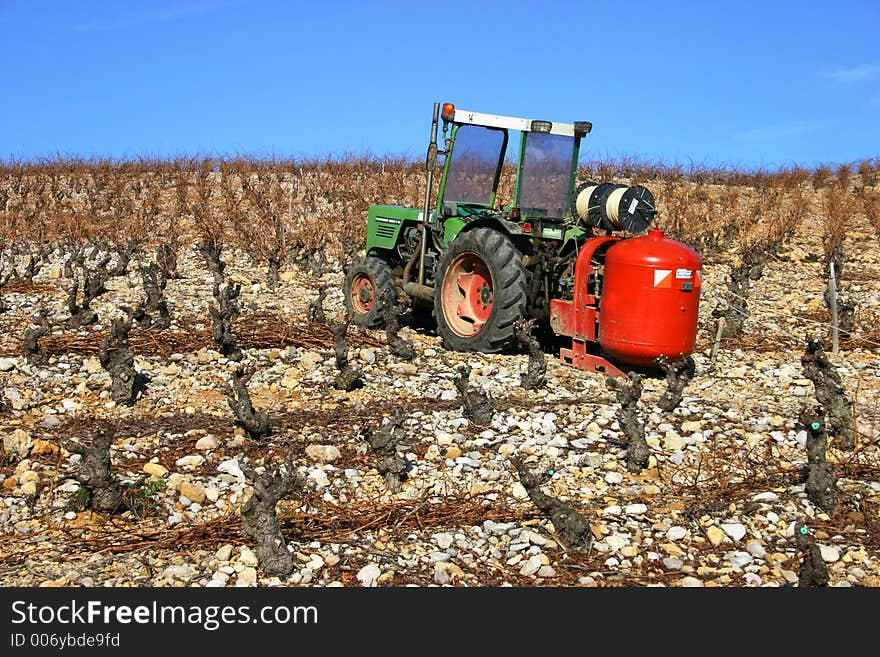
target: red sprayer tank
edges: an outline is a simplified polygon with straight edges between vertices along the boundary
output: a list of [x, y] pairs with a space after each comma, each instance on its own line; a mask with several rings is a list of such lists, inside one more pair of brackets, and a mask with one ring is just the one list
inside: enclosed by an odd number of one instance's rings
[[702, 259], [694, 250], [679, 242], [666, 238], [661, 230], [652, 229], [644, 236], [622, 240], [607, 250], [599, 310], [598, 340], [603, 350], [612, 357], [624, 363], [640, 366], [654, 366], [660, 357], [672, 360], [690, 355], [694, 349], [696, 339]]

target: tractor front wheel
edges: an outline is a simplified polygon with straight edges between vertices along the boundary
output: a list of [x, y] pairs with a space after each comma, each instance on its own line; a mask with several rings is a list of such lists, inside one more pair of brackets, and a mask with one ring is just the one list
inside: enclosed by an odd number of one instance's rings
[[395, 284], [390, 268], [383, 260], [370, 256], [357, 258], [350, 266], [345, 278], [344, 289], [344, 298], [346, 307], [352, 314], [354, 324], [362, 328], [373, 329], [382, 327], [384, 323], [383, 314], [383, 295], [387, 292], [392, 303], [396, 303]]
[[525, 316], [527, 299], [526, 272], [522, 262], [522, 255], [514, 246], [508, 237], [499, 231], [487, 228], [477, 228], [456, 237], [440, 258], [434, 294], [434, 301], [438, 332], [447, 348], [459, 351], [474, 351], [486, 353], [499, 353], [514, 340], [514, 323]]

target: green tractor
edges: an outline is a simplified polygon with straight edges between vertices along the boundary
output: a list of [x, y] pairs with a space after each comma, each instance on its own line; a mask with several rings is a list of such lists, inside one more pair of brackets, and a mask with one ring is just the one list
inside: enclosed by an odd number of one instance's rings
[[[572, 300], [578, 254], [599, 228], [606, 236], [621, 228], [637, 234], [648, 227], [655, 213], [653, 196], [645, 187], [588, 182], [575, 187], [580, 144], [593, 126], [588, 122], [561, 123], [464, 111], [449, 103], [435, 103], [426, 164], [426, 194], [422, 208], [375, 204], [369, 208], [365, 255], [353, 261], [347, 271], [344, 284], [345, 302], [358, 327], [382, 328], [384, 301], [417, 309], [433, 309], [438, 334], [448, 350], [500, 353], [514, 341], [515, 322], [528, 317], [552, 325], [551, 302]], [[498, 207], [496, 198], [511, 139], [519, 133], [513, 205]], [[436, 201], [432, 203], [433, 176], [439, 168], [440, 176]], [[594, 261], [612, 244], [609, 236], [597, 247]], [[441, 119], [444, 146], [438, 150], [438, 126]], [[556, 332], [573, 335], [563, 327]]]

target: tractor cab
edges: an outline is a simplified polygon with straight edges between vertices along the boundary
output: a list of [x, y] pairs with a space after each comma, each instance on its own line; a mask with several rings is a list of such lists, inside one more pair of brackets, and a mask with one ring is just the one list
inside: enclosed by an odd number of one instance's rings
[[[590, 131], [591, 123], [579, 122], [572, 124], [494, 115], [460, 110], [450, 103], [445, 103], [442, 112], [446, 159], [443, 165], [437, 200], [437, 216], [440, 221], [455, 217], [466, 223], [475, 218], [497, 215], [521, 225], [531, 226], [536, 219], [556, 223], [572, 219], [572, 196], [581, 138]], [[496, 208], [498, 188], [511, 145], [511, 133], [518, 133], [518, 141], [514, 138], [517, 150], [515, 186], [512, 205]]]

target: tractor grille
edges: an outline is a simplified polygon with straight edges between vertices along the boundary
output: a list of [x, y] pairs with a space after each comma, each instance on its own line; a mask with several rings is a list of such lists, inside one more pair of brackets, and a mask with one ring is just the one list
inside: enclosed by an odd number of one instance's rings
[[382, 224], [379, 224], [376, 228], [376, 236], [380, 238], [387, 239], [392, 239], [395, 237], [396, 227]]

